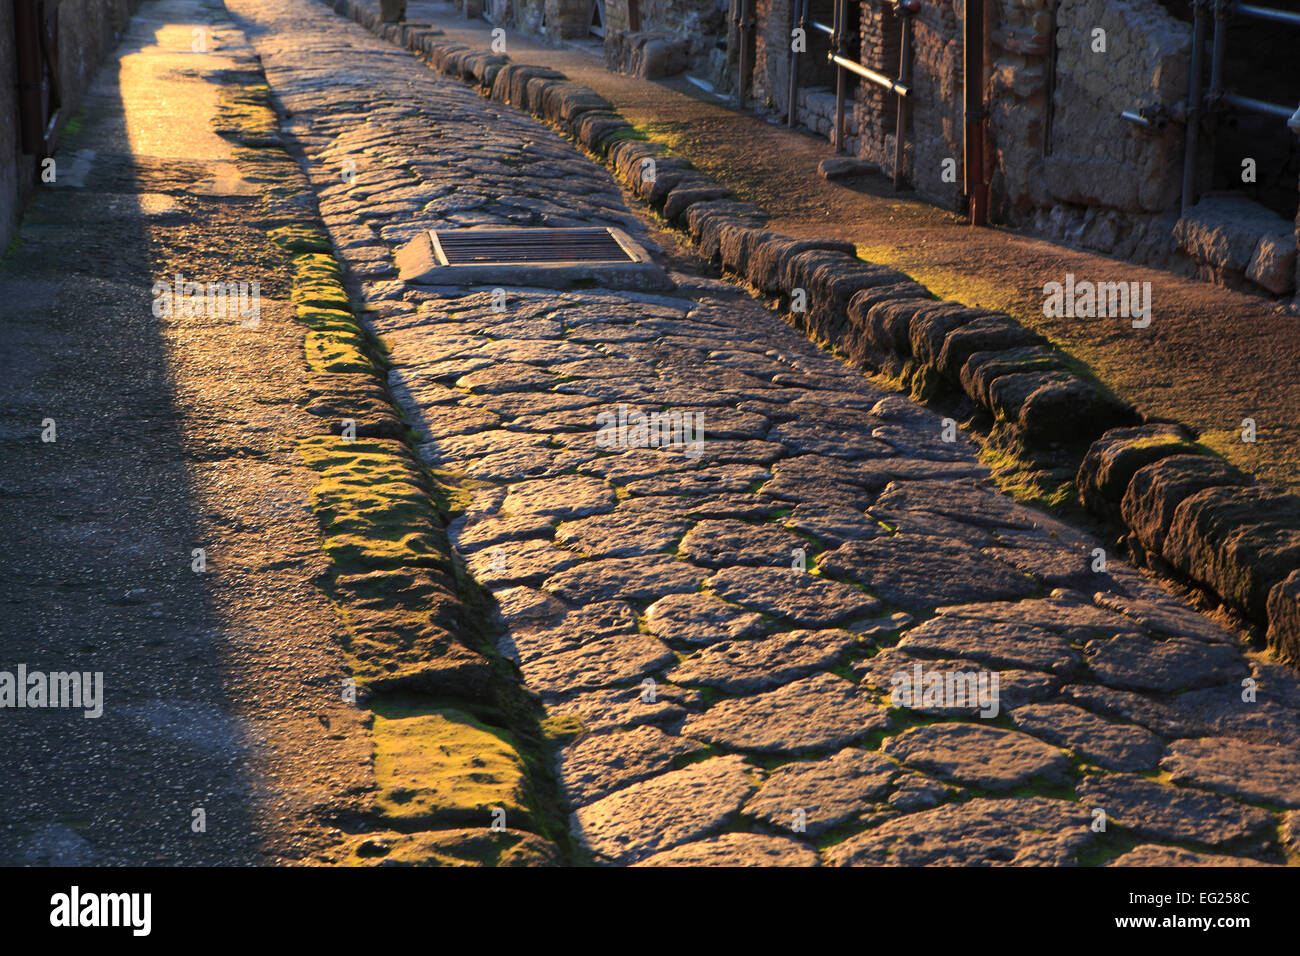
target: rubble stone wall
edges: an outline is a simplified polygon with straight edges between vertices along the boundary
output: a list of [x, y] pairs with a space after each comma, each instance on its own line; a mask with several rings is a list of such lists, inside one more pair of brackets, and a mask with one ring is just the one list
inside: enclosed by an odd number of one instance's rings
[[[77, 110], [83, 95], [103, 58], [115, 45], [139, 0], [50, 0], [46, 5], [58, 18], [58, 69], [62, 103], [60, 123], [65, 123]], [[36, 182], [38, 171], [37, 157], [22, 151], [17, 84], [17, 53], [14, 34], [14, 3], [0, 3], [0, 253], [6, 248], [16, 233], [26, 195]]]

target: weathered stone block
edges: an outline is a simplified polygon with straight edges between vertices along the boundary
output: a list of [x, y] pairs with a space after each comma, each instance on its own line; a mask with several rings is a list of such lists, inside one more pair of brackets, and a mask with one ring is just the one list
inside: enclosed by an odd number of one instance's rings
[[1283, 658], [1294, 665], [1300, 664], [1300, 570], [1292, 572], [1284, 581], [1275, 585], [1270, 591], [1266, 609], [1268, 620], [1267, 640], [1270, 647]]
[[1151, 424], [1137, 427], [1112, 429], [1092, 444], [1081, 463], [1076, 480], [1081, 502], [1096, 514], [1109, 515], [1117, 512], [1131, 479], [1138, 469], [1161, 459], [1176, 455], [1199, 454], [1199, 450], [1184, 427], [1171, 424]]
[[1184, 500], [1199, 491], [1212, 487], [1249, 485], [1248, 477], [1222, 459], [1201, 455], [1175, 455], [1139, 468], [1133, 475], [1121, 500], [1121, 513], [1125, 523], [1145, 549], [1158, 554], [1163, 553], [1164, 540], [1172, 523], [1176, 508]]
[[945, 340], [937, 362], [938, 371], [953, 381], [960, 381], [961, 370], [971, 356], [978, 352], [999, 351], [1022, 347], [1047, 344], [1043, 338], [1025, 328], [1009, 316], [1001, 314], [994, 314], [973, 321], [951, 332]]
[[968, 396], [982, 407], [991, 410], [993, 406], [990, 391], [990, 385], [1000, 377], [1010, 374], [1061, 369], [1061, 364], [1055, 353], [1049, 348], [1038, 345], [998, 351], [978, 352], [971, 356], [961, 368], [959, 377], [962, 389]]
[[1020, 409], [1018, 423], [1026, 441], [1035, 444], [1075, 444], [1091, 442], [1108, 429], [1137, 423], [1138, 417], [1134, 409], [1093, 383], [1077, 377], [1049, 381], [1029, 395]]
[[1163, 547], [1164, 556], [1174, 567], [1210, 588], [1258, 622], [1265, 620], [1269, 591], [1300, 566], [1300, 497], [1264, 487], [1220, 487], [1201, 490], [1183, 501], [1177, 508]]

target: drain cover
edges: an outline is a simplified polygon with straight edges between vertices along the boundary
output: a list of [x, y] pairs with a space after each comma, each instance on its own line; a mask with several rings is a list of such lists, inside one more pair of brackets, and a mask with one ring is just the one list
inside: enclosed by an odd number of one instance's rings
[[618, 289], [665, 290], [674, 286], [641, 246], [620, 229], [600, 227], [539, 227], [535, 228], [437, 229], [421, 233], [395, 253], [401, 279], [414, 284], [445, 286], [526, 286], [558, 288], [579, 284]]
[[475, 264], [527, 264], [631, 262], [637, 261], [612, 230], [607, 228], [542, 228], [538, 229], [482, 229], [430, 230], [430, 237], [436, 254], [444, 265], [455, 266]]

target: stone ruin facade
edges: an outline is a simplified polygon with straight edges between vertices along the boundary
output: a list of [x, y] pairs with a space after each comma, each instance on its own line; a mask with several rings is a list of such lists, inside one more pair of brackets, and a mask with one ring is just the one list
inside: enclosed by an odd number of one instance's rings
[[[1293, 296], [1297, 287], [1297, 184], [1300, 180], [1300, 118], [1294, 131], [1273, 117], [1215, 119], [1219, 132], [1199, 149], [1197, 205], [1182, 210], [1183, 159], [1193, 30], [1189, 0], [985, 0], [983, 36], [984, 155], [991, 221], [1090, 250], [1277, 296]], [[740, 0], [632, 0], [592, 0], [460, 0], [500, 5], [497, 17], [526, 30], [562, 37], [590, 36], [593, 20], [601, 20], [608, 67], [653, 79], [685, 73], [726, 96], [738, 93], [741, 44], [746, 44], [745, 105], [777, 117], [788, 117], [794, 0], [748, 0], [753, 31], [737, 28]], [[964, 0], [924, 0], [911, 20], [909, 111], [903, 137], [903, 179], [918, 197], [964, 213]], [[1229, 36], [1228, 85], [1277, 103], [1300, 103], [1300, 73], [1285, 68], [1300, 47], [1300, 28], [1233, 21]], [[893, 175], [898, 99], [891, 91], [849, 75], [843, 152]], [[893, 78], [900, 75], [902, 18], [894, 0], [850, 0], [847, 57]], [[810, 29], [797, 62], [796, 126], [833, 141], [836, 67], [827, 61], [831, 38]], [[1271, 185], [1235, 182], [1237, 166], [1252, 157]], [[831, 24], [835, 0], [804, 0], [809, 20]], [[1280, 9], [1300, 10], [1300, 0], [1267, 0]], [[1210, 47], [1208, 32], [1204, 72], [1208, 83]]]

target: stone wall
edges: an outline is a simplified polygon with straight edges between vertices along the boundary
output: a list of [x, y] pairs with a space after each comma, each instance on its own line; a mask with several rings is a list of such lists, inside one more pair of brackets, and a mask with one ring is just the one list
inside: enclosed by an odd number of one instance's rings
[[711, 55], [720, 39], [727, 37], [726, 3], [718, 0], [639, 0], [640, 32], [647, 36], [628, 39], [623, 35], [632, 33], [627, 0], [606, 0], [606, 42], [607, 58], [613, 67], [631, 72], [640, 72], [625, 64], [620, 49], [642, 46], [650, 40], [674, 51], [671, 58], [673, 68], [669, 73], [657, 72], [651, 75], [665, 75], [687, 69], [703, 74], [708, 74]]
[[[1052, 119], [1039, 175], [1036, 162], [1015, 144], [1024, 140], [1024, 117], [1009, 116], [993, 131], [1005, 188], [995, 193], [1001, 214], [1012, 224], [1031, 224], [1041, 233], [1114, 255], [1158, 265], [1167, 265], [1173, 252], [1172, 233], [1180, 198], [1184, 126], [1171, 122], [1162, 130], [1145, 127], [1121, 118], [1121, 112], [1142, 110], [1169, 115], [1179, 112], [1187, 94], [1191, 28], [1151, 0], [1076, 0], [1062, 3], [1056, 14], [1058, 48]], [[1027, 6], [1044, 0], [1026, 0], [1022, 21], [1028, 24], [1041, 12]], [[1105, 52], [1093, 51], [1101, 37], [1093, 31], [1104, 30]]]
[[[59, 83], [62, 95], [61, 124], [65, 124], [76, 111], [100, 63], [116, 44], [139, 0], [47, 0], [45, 8], [57, 10], [59, 39], [58, 48]], [[36, 156], [22, 153], [17, 96], [17, 56], [14, 33], [14, 2], [0, 3], [0, 250], [6, 248], [16, 233], [23, 205], [36, 180], [38, 168]]]
[[[962, 156], [963, 109], [962, 104], [962, 0], [941, 0], [924, 4], [913, 18], [911, 51], [912, 77], [908, 127], [904, 132], [904, 175], [920, 195], [950, 209], [960, 205], [961, 178], [952, 176], [953, 162], [959, 170]], [[862, 132], [860, 154], [891, 174], [894, 163], [897, 111], [897, 98], [874, 84], [864, 84], [860, 96], [858, 124]], [[863, 63], [887, 75], [898, 76], [900, 64], [901, 24], [892, 4], [883, 0], [868, 0], [862, 5]]]

